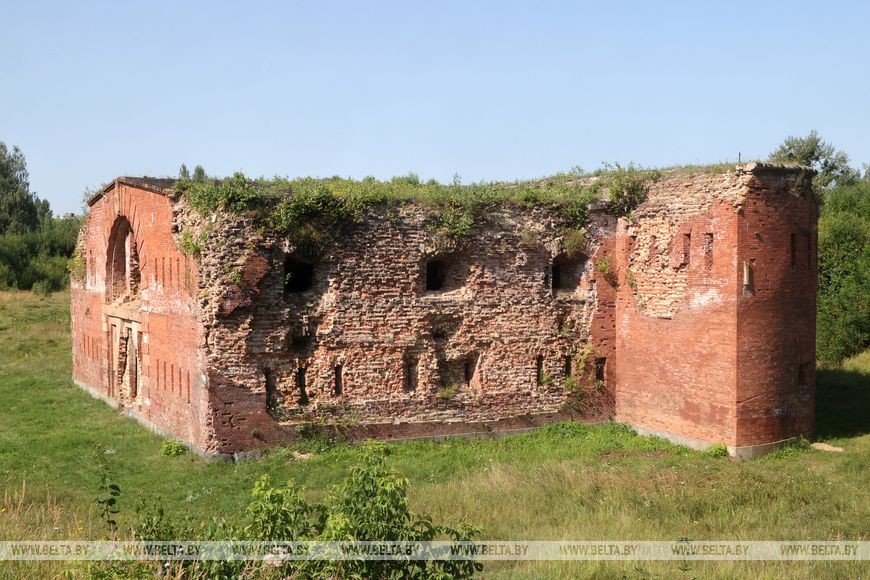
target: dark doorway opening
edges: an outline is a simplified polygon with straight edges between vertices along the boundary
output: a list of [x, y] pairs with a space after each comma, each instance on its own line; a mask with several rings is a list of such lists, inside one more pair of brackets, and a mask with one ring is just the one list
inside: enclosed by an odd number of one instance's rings
[[437, 291], [443, 289], [445, 280], [445, 265], [443, 260], [433, 260], [426, 263], [426, 291]]

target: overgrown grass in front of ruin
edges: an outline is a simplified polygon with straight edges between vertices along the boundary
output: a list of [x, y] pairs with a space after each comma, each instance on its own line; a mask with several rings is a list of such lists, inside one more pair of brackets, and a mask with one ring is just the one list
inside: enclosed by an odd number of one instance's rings
[[[870, 354], [865, 353], [837, 369], [819, 370], [818, 437], [845, 450], [841, 453], [827, 453], [797, 445], [743, 465], [636, 434], [619, 425], [559, 424], [527, 434], [491, 439], [458, 439], [390, 444], [387, 465], [409, 477], [411, 509], [449, 527], [465, 522], [484, 528], [481, 539], [669, 540], [683, 538], [702, 540], [866, 540], [870, 524], [870, 488], [866, 484], [870, 466]], [[96, 508], [100, 470], [94, 458], [94, 441], [104, 448], [112, 476], [121, 489], [118, 523], [122, 531], [133, 522], [136, 501], [165, 506], [172, 518], [203, 521], [216, 517], [243, 524], [254, 483], [263, 473], [280, 482], [291, 478], [305, 487], [308, 500], [321, 500], [361, 458], [361, 446], [312, 441], [236, 463], [208, 463], [189, 453], [173, 456], [162, 454], [163, 440], [71, 384], [68, 294], [0, 293], [0, 539], [101, 539], [107, 534]], [[649, 562], [507, 562], [486, 564], [483, 576], [518, 578], [564, 577], [645, 578], [739, 577], [778, 578], [856, 577], [866, 573], [866, 563], [774, 562], [715, 563]], [[0, 564], [0, 577], [84, 576], [88, 568], [80, 563], [5, 563]]]

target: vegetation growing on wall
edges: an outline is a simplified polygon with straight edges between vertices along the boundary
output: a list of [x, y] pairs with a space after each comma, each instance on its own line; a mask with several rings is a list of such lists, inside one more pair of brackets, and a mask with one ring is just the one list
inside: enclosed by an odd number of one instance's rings
[[662, 174], [657, 170], [649, 170], [636, 167], [633, 163], [624, 168], [619, 163], [605, 164], [603, 168], [603, 178], [595, 182], [591, 186], [593, 193], [603, 189], [607, 190], [610, 203], [610, 211], [616, 215], [627, 216], [646, 199], [649, 182], [658, 180]]
[[324, 243], [340, 229], [340, 225], [359, 221], [366, 211], [414, 202], [431, 207], [433, 211], [432, 231], [450, 238], [462, 237], [491, 210], [501, 205], [529, 208], [540, 207], [554, 210], [564, 219], [566, 227], [581, 228], [587, 221], [590, 204], [600, 195], [608, 194], [613, 212], [624, 216], [645, 199], [649, 182], [658, 179], [659, 172], [612, 164], [589, 176], [564, 174], [538, 181], [506, 183], [441, 184], [433, 180], [423, 183], [413, 174], [382, 182], [370, 177], [358, 181], [336, 177], [322, 179], [310, 178], [289, 179], [281, 178], [251, 180], [240, 172], [226, 179], [197, 181], [182, 179], [174, 187], [186, 196], [193, 208], [204, 215], [220, 209], [240, 214], [249, 214], [299, 243]]

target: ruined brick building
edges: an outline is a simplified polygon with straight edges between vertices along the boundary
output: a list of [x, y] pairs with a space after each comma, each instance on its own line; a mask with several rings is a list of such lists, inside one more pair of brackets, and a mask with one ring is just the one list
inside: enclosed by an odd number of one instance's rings
[[[155, 429], [178, 438], [207, 455], [228, 455], [294, 439], [309, 426], [336, 426], [360, 436], [399, 438], [517, 430], [568, 417], [591, 421], [609, 418], [699, 448], [722, 442], [739, 457], [753, 456], [814, 429], [816, 242], [817, 208], [806, 169], [753, 163], [734, 168], [663, 171], [632, 215], [616, 218], [604, 202], [592, 204], [582, 243], [566, 240], [558, 218], [545, 207], [504, 206], [493, 211], [460, 240], [445, 242], [432, 235], [426, 206], [409, 202], [392, 209], [374, 209], [340, 233], [341, 242], [316, 252], [265, 231], [245, 214], [196, 215], [168, 179], [118, 178], [93, 198], [79, 245], [81, 268], [72, 285], [74, 381]], [[190, 231], [201, 237], [201, 248], [190, 252]]]

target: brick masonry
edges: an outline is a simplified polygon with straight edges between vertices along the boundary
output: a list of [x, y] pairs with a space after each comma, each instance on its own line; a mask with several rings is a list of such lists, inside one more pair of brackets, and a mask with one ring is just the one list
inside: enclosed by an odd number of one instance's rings
[[[398, 438], [522, 429], [567, 417], [593, 421], [609, 417], [698, 446], [725, 442], [734, 452], [811, 432], [814, 422], [815, 207], [806, 172], [754, 163], [731, 171], [667, 172], [651, 186], [648, 198], [630, 217], [617, 219], [601, 209], [592, 211], [582, 255], [567, 257], [560, 218], [546, 210], [505, 207], [485, 217], [461, 240], [446, 240], [430, 233], [431, 211], [413, 204], [371, 211], [326, 248], [297, 247], [261, 229], [247, 217], [221, 213], [199, 217], [160, 180], [119, 178], [94, 200], [79, 249], [87, 258], [86, 280], [73, 280], [74, 379], [90, 391], [123, 407], [147, 424], [178, 437], [206, 454], [232, 454], [295, 439], [310, 425], [371, 437]], [[197, 258], [179, 250], [179, 232], [195, 232], [204, 249]]]

